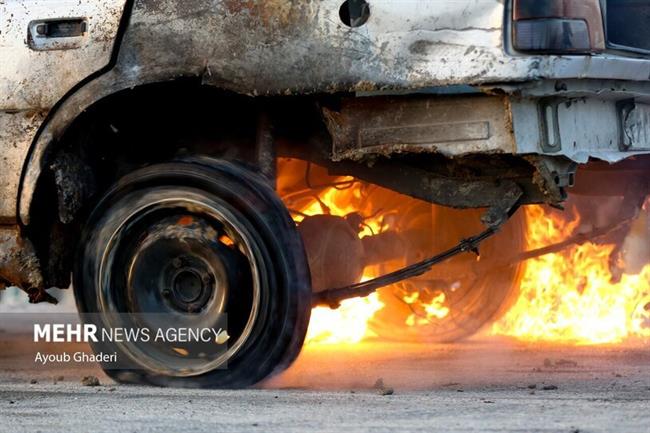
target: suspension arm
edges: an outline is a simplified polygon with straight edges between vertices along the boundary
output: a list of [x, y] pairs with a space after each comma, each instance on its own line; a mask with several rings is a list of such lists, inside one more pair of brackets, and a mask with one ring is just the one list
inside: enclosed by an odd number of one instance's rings
[[[416, 277], [430, 271], [432, 267], [445, 261], [459, 254], [470, 252], [479, 255], [479, 247], [481, 243], [496, 234], [501, 226], [508, 219], [504, 219], [497, 225], [491, 226], [479, 234], [462, 240], [454, 247], [432, 257], [379, 277], [370, 280], [339, 288], [330, 289], [314, 294], [312, 298], [312, 306], [323, 305], [329, 306], [332, 308], [337, 308], [342, 300], [355, 297], [362, 297], [367, 296], [374, 292], [378, 289], [411, 278]], [[514, 208], [509, 215], [514, 214]]]

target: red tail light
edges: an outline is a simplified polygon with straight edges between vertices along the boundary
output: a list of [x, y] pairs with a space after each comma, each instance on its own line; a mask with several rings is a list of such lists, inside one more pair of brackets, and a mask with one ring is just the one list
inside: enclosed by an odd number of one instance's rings
[[514, 0], [513, 11], [513, 45], [516, 50], [528, 52], [561, 53], [570, 53], [575, 54], [601, 51], [605, 49], [605, 42], [603, 18], [599, 0]]

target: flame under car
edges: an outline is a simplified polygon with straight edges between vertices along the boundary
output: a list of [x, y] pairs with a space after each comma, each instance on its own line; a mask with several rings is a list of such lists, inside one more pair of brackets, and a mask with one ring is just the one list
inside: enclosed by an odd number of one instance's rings
[[72, 287], [84, 324], [103, 329], [223, 329], [213, 341], [182, 345], [178, 342], [90, 341], [96, 353], [117, 353], [123, 366], [101, 365], [117, 381], [159, 386], [248, 387], [292, 365], [304, 344], [353, 343], [370, 338], [437, 343], [463, 340], [482, 330], [524, 339], [593, 344], [647, 337], [647, 260], [642, 259], [646, 197], [650, 192], [650, 61], [644, 25], [650, 6], [629, 0], [454, 0], [397, 2], [381, 0], [261, 1], [199, 0], [102, 0], [91, 2], [5, 0], [0, 3], [0, 15], [13, 17], [0, 25], [0, 168], [0, 282], [22, 288], [31, 302], [58, 302], [47, 289]]

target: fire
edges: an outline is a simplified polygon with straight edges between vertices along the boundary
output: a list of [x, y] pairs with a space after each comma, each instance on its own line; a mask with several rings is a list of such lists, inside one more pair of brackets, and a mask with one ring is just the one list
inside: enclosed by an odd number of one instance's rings
[[350, 299], [343, 301], [338, 309], [331, 309], [327, 307], [317, 307], [312, 310], [310, 322], [305, 343], [310, 344], [355, 344], [375, 335], [368, 328], [368, 322], [384, 305], [379, 299], [378, 295], [374, 293], [367, 297]]
[[[616, 343], [633, 338], [646, 339], [650, 336], [650, 264], [635, 275], [624, 274], [618, 281], [614, 281], [609, 266], [614, 245], [603, 245], [589, 242], [568, 248], [560, 253], [548, 254], [525, 262], [524, 270], [519, 276], [519, 296], [507, 313], [490, 327], [490, 334], [513, 337], [525, 341], [540, 341], [582, 345]], [[407, 200], [412, 200], [375, 186], [360, 182], [351, 177], [331, 177], [323, 170], [295, 160], [282, 160], [278, 190], [298, 223], [308, 216], [323, 214], [342, 216], [357, 213], [364, 219], [359, 237], [372, 236], [391, 230], [398, 233], [409, 228], [395, 222], [396, 204], [402, 216], [408, 212], [400, 207], [408, 207]], [[377, 336], [371, 329], [371, 323], [377, 324], [393, 313], [382, 300], [385, 293], [343, 301], [337, 310], [319, 306], [313, 310], [306, 341], [307, 345], [330, 344], [354, 344]], [[446, 292], [423, 282], [408, 281], [394, 285], [388, 293], [401, 302], [403, 317], [384, 325], [416, 329], [430, 329], [433, 333], [452, 313], [448, 298], [457, 288], [452, 285]], [[577, 212], [562, 214], [547, 212], [542, 206], [527, 206], [519, 212], [525, 212], [525, 248], [529, 250], [547, 246], [564, 240], [575, 234], [581, 222]], [[367, 280], [385, 273], [386, 269], [379, 266], [365, 268], [363, 279]], [[392, 210], [381, 208], [388, 203]]]
[[[375, 335], [368, 329], [368, 321], [384, 306], [376, 293], [367, 297], [344, 300], [336, 310], [328, 307], [316, 307], [312, 311], [305, 344], [354, 344]], [[299, 222], [307, 216], [326, 214], [337, 216], [344, 216], [361, 210], [364, 191], [364, 185], [357, 183], [352, 177], [340, 177], [334, 179], [331, 186], [310, 197], [294, 214], [294, 221]], [[359, 237], [369, 236], [381, 232], [383, 226], [380, 214], [369, 218], [365, 219]], [[366, 280], [376, 277], [370, 270], [366, 268], [362, 280]]]
[[[431, 323], [432, 319], [443, 319], [449, 314], [450, 310], [445, 304], [446, 299], [446, 295], [441, 292], [435, 296], [429, 303], [420, 303], [420, 307], [424, 312], [424, 316], [419, 315], [414, 312], [408, 316], [405, 322], [406, 326], [425, 326]], [[404, 296], [403, 301], [410, 306], [419, 301], [420, 292], [414, 292]]]
[[[592, 344], [618, 343], [630, 338], [650, 338], [650, 265], [645, 266], [638, 275], [623, 275], [619, 282], [614, 282], [609, 267], [609, 258], [614, 245], [598, 245], [591, 242], [572, 247], [561, 253], [548, 254], [528, 261], [520, 285], [520, 295], [517, 302], [502, 319], [493, 325], [492, 333], [511, 336], [528, 341], [549, 341], [583, 345]], [[528, 249], [533, 249], [561, 241], [571, 235], [580, 222], [578, 215], [567, 221], [546, 213], [542, 207], [532, 206], [526, 208]]]
[[[350, 186], [344, 189], [340, 189], [335, 186], [327, 188], [321, 193], [314, 196], [307, 206], [299, 210], [299, 213], [294, 216], [294, 220], [298, 222], [302, 221], [305, 216], [310, 216], [322, 214], [328, 214], [336, 216], [345, 216], [352, 213], [360, 211], [359, 204], [363, 198], [363, 185], [358, 183], [351, 177], [341, 177], [336, 180], [335, 184], [349, 184]], [[380, 214], [373, 217], [365, 219], [362, 231], [358, 234], [360, 238], [381, 232], [383, 228]]]

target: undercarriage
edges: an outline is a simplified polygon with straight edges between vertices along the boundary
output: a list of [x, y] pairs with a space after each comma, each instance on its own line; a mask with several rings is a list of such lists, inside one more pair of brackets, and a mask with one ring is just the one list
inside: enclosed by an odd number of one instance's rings
[[116, 352], [127, 364], [101, 363], [119, 381], [179, 386], [239, 387], [252, 385], [290, 365], [302, 347], [312, 312], [362, 299], [374, 310], [367, 322], [378, 337], [446, 343], [470, 337], [498, 319], [520, 298], [525, 264], [575, 248], [608, 245], [602, 281], [625, 281], [627, 245], [640, 224], [650, 187], [650, 94], [647, 31], [631, 32], [626, 22], [642, 23], [642, 3], [509, 0], [412, 2], [323, 0], [318, 2], [195, 0], [101, 0], [93, 3], [54, 1], [47, 6], [12, 0], [0, 2], [1, 15], [13, 17], [0, 27], [0, 149], [4, 184], [0, 186], [0, 285], [21, 287], [31, 303], [58, 302], [50, 288], [72, 288], [83, 322], [101, 329], [178, 324], [215, 330], [215, 342], [185, 346], [93, 341], [96, 353]]
[[[601, 240], [618, 245], [609, 258], [612, 275], [622, 274], [618, 267], [622, 246], [648, 194], [645, 156], [611, 165], [594, 161], [580, 166], [565, 156], [461, 153], [463, 138], [454, 134], [471, 134], [472, 126], [445, 126], [436, 111], [417, 109], [440, 101], [426, 96], [391, 101], [411, 111], [400, 126], [389, 127], [387, 99], [371, 97], [352, 113], [343, 98], [249, 99], [213, 91], [189, 82], [165, 95], [156, 87], [123, 94], [87, 111], [48, 155], [48, 167], [35, 186], [28, 225], [10, 232], [17, 246], [4, 257], [3, 269], [20, 270], [19, 278], [2, 273], [8, 284], [20, 284], [33, 302], [57, 302], [45, 289], [73, 285], [81, 313], [102, 314], [85, 319], [101, 328], [130, 325], [126, 314], [108, 321], [110, 310], [135, 315], [148, 311], [180, 318], [189, 326], [206, 326], [229, 311], [227, 339], [230, 350], [211, 353], [200, 345], [177, 351], [169, 346], [142, 348], [110, 344], [95, 345], [96, 352], [117, 352], [132, 360], [128, 365], [103, 364], [116, 380], [164, 385], [237, 387], [251, 385], [292, 360], [301, 348], [312, 306], [336, 308], [347, 299], [374, 295], [384, 305], [369, 324], [374, 333], [384, 338], [445, 343], [469, 337], [499, 318], [517, 300], [524, 261], [582, 243]], [[609, 219], [558, 243], [531, 249], [524, 240], [528, 221], [520, 208], [534, 204], [561, 209], [572, 186], [576, 185], [572, 196], [593, 195], [621, 201]], [[458, 142], [457, 155], [434, 152], [427, 139], [446, 135], [446, 149]], [[259, 362], [261, 353], [276, 353], [255, 376], [247, 365]], [[227, 360], [230, 367], [241, 365], [241, 376], [211, 368]], [[590, 221], [589, 200], [580, 205], [584, 221]], [[277, 317], [273, 328], [259, 321], [269, 315]], [[374, 119], [381, 119], [386, 129], [372, 129]], [[131, 104], [131, 108], [117, 113], [113, 107]], [[157, 325], [145, 316], [138, 323]], [[171, 107], [188, 107], [182, 115]]]

